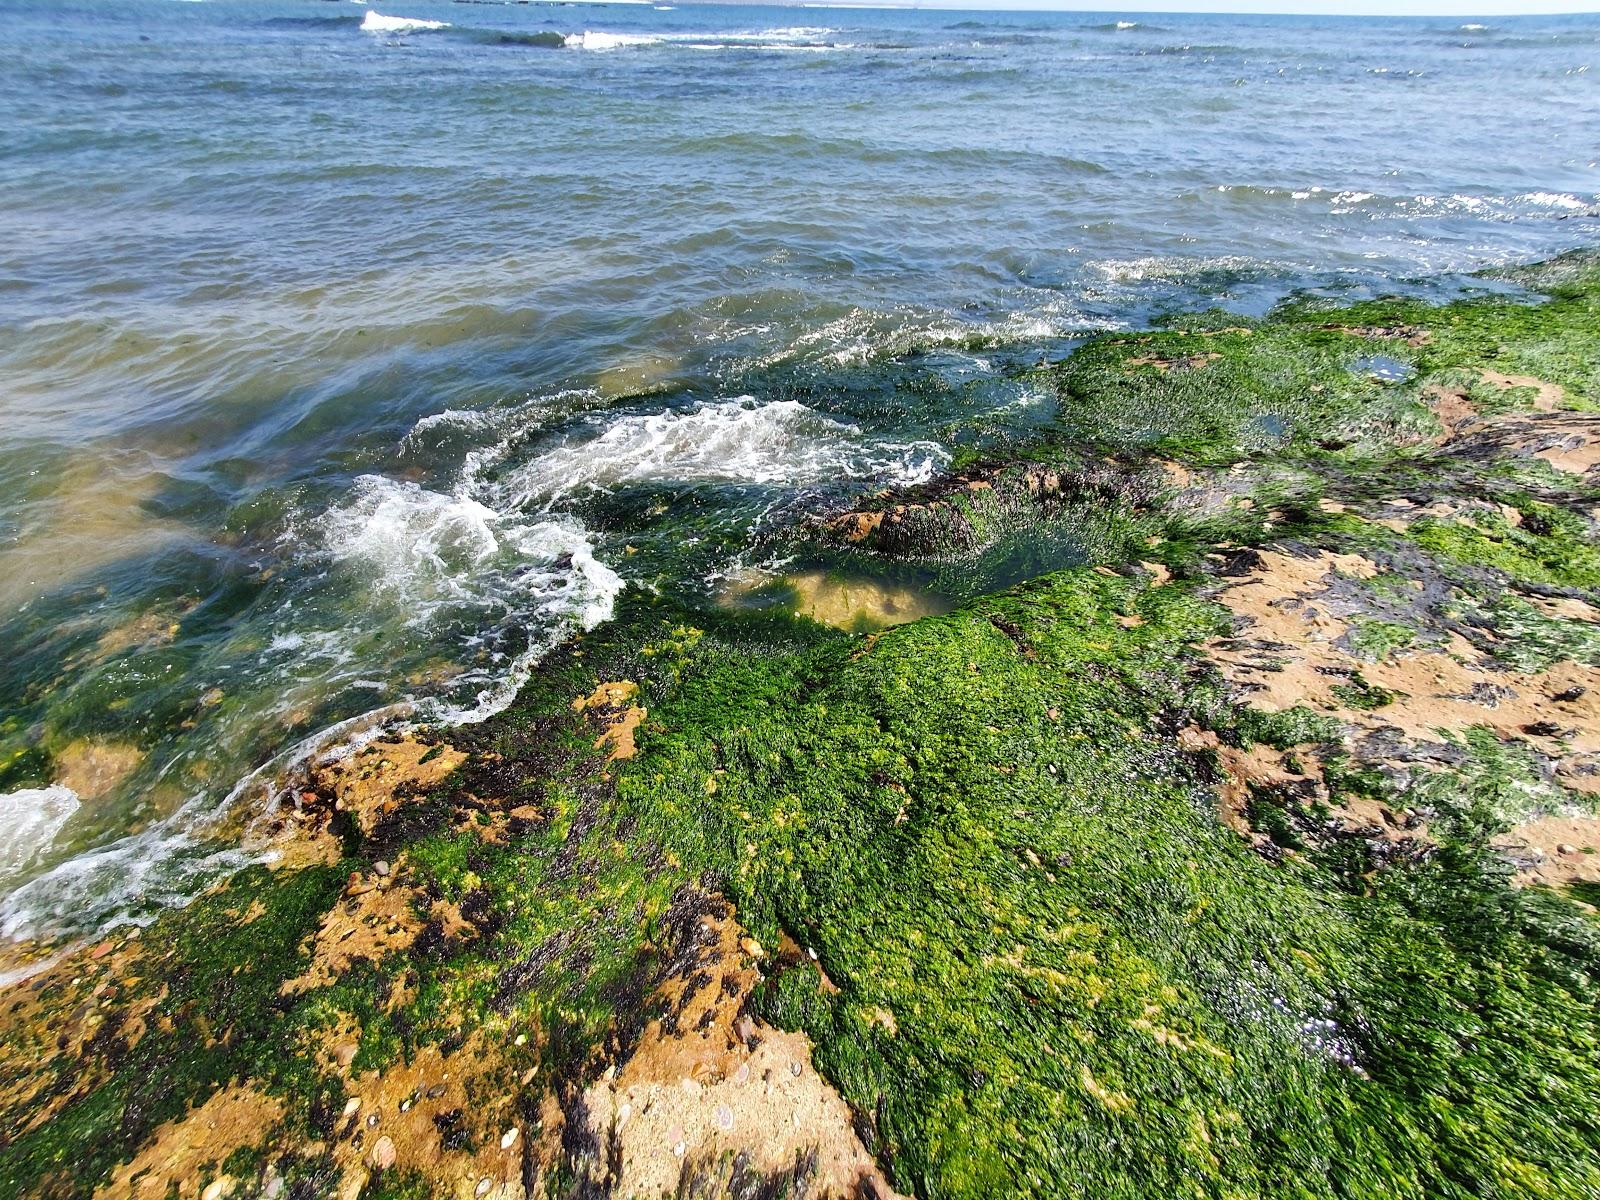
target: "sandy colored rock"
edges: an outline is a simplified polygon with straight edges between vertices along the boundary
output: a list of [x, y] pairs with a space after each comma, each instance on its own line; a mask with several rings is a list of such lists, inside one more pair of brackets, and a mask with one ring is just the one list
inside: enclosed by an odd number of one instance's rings
[[115, 790], [144, 760], [144, 752], [132, 743], [86, 738], [69, 743], [54, 755], [55, 782], [68, 787], [83, 800], [97, 799]]
[[1507, 454], [1540, 458], [1559, 470], [1582, 478], [1600, 466], [1600, 414], [1567, 410], [1565, 393], [1559, 386], [1528, 376], [1482, 371], [1481, 382], [1503, 389], [1531, 389], [1534, 393], [1532, 409], [1491, 416], [1481, 415], [1464, 388], [1437, 383], [1428, 384], [1421, 395], [1441, 424], [1442, 431], [1433, 444], [1452, 450], [1474, 451], [1490, 456]]
[[635, 740], [636, 731], [647, 715], [647, 709], [630, 703], [640, 689], [633, 681], [601, 682], [588, 696], [576, 698], [571, 705], [575, 711], [586, 713], [602, 730], [594, 744], [596, 748], [607, 750], [607, 761], [625, 760], [633, 757], [637, 750]]
[[[1217, 597], [1237, 618], [1235, 636], [1209, 641], [1207, 652], [1252, 706], [1276, 712], [1302, 705], [1337, 717], [1354, 736], [1392, 729], [1415, 743], [1438, 742], [1443, 733], [1461, 733], [1474, 726], [1490, 727], [1501, 739], [1529, 741], [1555, 761], [1559, 781], [1576, 790], [1600, 794], [1600, 667], [1564, 660], [1537, 674], [1512, 673], [1457, 634], [1441, 649], [1402, 650], [1379, 664], [1360, 660], [1334, 645], [1349, 629], [1348, 621], [1334, 614], [1328, 596], [1334, 572], [1369, 578], [1378, 568], [1367, 559], [1324, 552], [1302, 556], [1263, 550], [1259, 568], [1224, 586]], [[1358, 673], [1370, 686], [1393, 694], [1390, 702], [1369, 710], [1353, 707], [1335, 691]], [[1552, 722], [1561, 730], [1559, 736], [1534, 733]], [[1579, 692], [1577, 701], [1557, 702], [1553, 697]]]
[[[0, 986], [0, 1109], [29, 1113], [22, 1128], [9, 1131], [12, 1136], [46, 1123], [75, 1097], [75, 1088], [60, 1086], [60, 1080], [72, 1079], [78, 1089], [94, 1086], [110, 1073], [102, 1056], [92, 1051], [92, 1043], [116, 1041], [132, 1049], [146, 1034], [151, 1013], [166, 991], [142, 994], [133, 987], [145, 973], [141, 939], [122, 933], [94, 943], [83, 943], [60, 950], [24, 945], [10, 948], [6, 983]], [[54, 1062], [61, 1074], [38, 1069], [45, 1062]]]
[[[431, 1044], [380, 1071], [366, 1071], [349, 1079], [345, 1115], [339, 1120], [329, 1149], [341, 1173], [340, 1194], [358, 1195], [374, 1170], [400, 1169], [420, 1173], [435, 1196], [472, 1195], [485, 1178], [498, 1200], [519, 1200], [523, 1195], [523, 1146], [518, 1142], [503, 1146], [500, 1131], [512, 1116], [521, 1089], [510, 1083], [502, 1040], [480, 1031], [451, 1053]], [[351, 1109], [348, 1101], [357, 1098], [361, 1104]], [[552, 1128], [559, 1136], [559, 1117]]]
[[[95, 1192], [96, 1200], [148, 1199], [168, 1196], [169, 1188], [176, 1187], [180, 1196], [204, 1195], [198, 1185], [203, 1169], [213, 1168], [238, 1148], [255, 1146], [265, 1140], [283, 1118], [282, 1102], [242, 1085], [222, 1089], [184, 1116], [161, 1126], [133, 1159], [117, 1168], [110, 1182]], [[225, 1184], [216, 1195], [229, 1192]]]
[[1518, 883], [1560, 887], [1580, 882], [1600, 884], [1600, 817], [1588, 815], [1548, 815], [1515, 827], [1495, 840], [1494, 844], [1518, 866]]
[[1541, 413], [1552, 413], [1566, 403], [1565, 391], [1561, 387], [1526, 375], [1506, 374], [1490, 370], [1484, 370], [1479, 374], [1484, 382], [1502, 389], [1531, 389], [1536, 393], [1533, 402], [1534, 410]]
[[[671, 1018], [652, 1021], [627, 1059], [586, 1087], [579, 1108], [588, 1133], [602, 1149], [596, 1160], [583, 1164], [590, 1184], [614, 1195], [676, 1195], [717, 1162], [740, 1156], [753, 1172], [775, 1176], [809, 1163], [803, 1195], [852, 1198], [865, 1192], [885, 1198], [896, 1196], [854, 1132], [849, 1107], [815, 1070], [806, 1036], [774, 1029], [741, 1013], [761, 975], [753, 960], [740, 949], [741, 931], [727, 906], [719, 904], [700, 917], [693, 957], [661, 985], [653, 999], [664, 1005]], [[815, 969], [806, 961], [790, 969]]]
[[305, 972], [281, 986], [284, 994], [294, 994], [333, 983], [359, 960], [380, 961], [388, 954], [402, 951], [412, 944], [424, 923], [417, 910], [428, 910], [427, 900], [414, 889], [402, 885], [380, 886], [368, 880], [359, 880], [347, 887], [343, 900], [328, 911], [311, 942], [311, 961]]

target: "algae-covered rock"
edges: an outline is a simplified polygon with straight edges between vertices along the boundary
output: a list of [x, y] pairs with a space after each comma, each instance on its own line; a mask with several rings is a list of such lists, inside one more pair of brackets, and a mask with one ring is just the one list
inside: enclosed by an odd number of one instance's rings
[[[697, 606], [637, 589], [610, 621], [549, 654], [507, 711], [480, 725], [378, 743], [305, 779], [298, 799], [253, 830], [278, 853], [141, 933], [37, 952], [0, 996], [0, 1190], [6, 1195], [1171, 1197], [1600, 1196], [1600, 885], [1600, 568], [1590, 408], [1600, 401], [1600, 287], [1583, 260], [1524, 275], [1551, 295], [1291, 306], [1258, 323], [1205, 315], [1144, 334], [1105, 336], [1031, 375], [1059, 399], [1059, 422], [1016, 451], [795, 524], [786, 536], [827, 563], [734, 603]], [[910, 607], [913, 577], [958, 600], [904, 622], [864, 618], [839, 581], [882, 580], [871, 595]]]

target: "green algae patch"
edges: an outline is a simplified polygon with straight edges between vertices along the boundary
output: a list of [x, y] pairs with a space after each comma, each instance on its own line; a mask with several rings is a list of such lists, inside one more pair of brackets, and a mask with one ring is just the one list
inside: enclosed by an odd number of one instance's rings
[[[1593, 991], [1562, 991], [1553, 950], [1531, 941], [1509, 963], [1456, 919], [1447, 902], [1518, 904], [1483, 863], [1422, 887], [1400, 868], [1359, 897], [1341, 890], [1335, 871], [1306, 862], [1272, 867], [1221, 825], [1203, 799], [1203, 769], [1161, 737], [1178, 723], [1217, 719], [1217, 694], [1184, 648], [1215, 631], [1216, 615], [1184, 593], [1076, 571], [875, 638], [869, 647], [834, 645], [790, 660], [758, 656], [687, 674], [680, 689], [652, 704], [652, 735], [619, 781], [619, 795], [674, 858], [713, 872], [762, 941], [787, 933], [815, 955], [837, 992], [782, 975], [767, 996], [768, 1012], [816, 1039], [820, 1064], [856, 1108], [897, 1185], [926, 1195], [1217, 1194], [1321, 1195], [1436, 1194], [1463, 1173], [1486, 1184], [1522, 1177], [1551, 1192], [1600, 1179], [1592, 1145], [1568, 1156], [1587, 1121], [1575, 1105], [1600, 1082], [1592, 1060], [1546, 1039], [1553, 1010], [1593, 1040]], [[1455, 1031], [1516, 1057], [1501, 1086], [1454, 1087]], [[1574, 1107], [1527, 1112], [1528, 1090], [1543, 1071], [1563, 1079]], [[1442, 1013], [1422, 998], [1439, 973], [1455, 979]], [[760, 706], [729, 705], [730, 690], [768, 696]]]
[[[120, 1006], [138, 1014], [138, 1035], [123, 1022], [109, 1021], [87, 1042], [89, 1070], [81, 1077], [63, 1046], [43, 1047], [38, 1070], [53, 1071], [64, 1102], [42, 1125], [28, 1120], [42, 1096], [30, 1096], [26, 1107], [5, 1114], [8, 1127], [23, 1131], [0, 1146], [0, 1175], [10, 1194], [81, 1194], [127, 1158], [164, 1122], [178, 1117], [232, 1079], [258, 1080], [265, 1090], [290, 1098], [294, 1122], [309, 1133], [317, 1122], [318, 1072], [313, 1063], [296, 1052], [304, 1014], [280, 1011], [277, 1002], [280, 983], [295, 974], [302, 959], [300, 944], [338, 893], [342, 880], [338, 869], [316, 868], [276, 876], [254, 867], [236, 876], [229, 886], [158, 922], [140, 940], [140, 975], [131, 982], [112, 980]], [[22, 1047], [13, 1041], [6, 1057], [12, 1058]]]
[[1600, 552], [1588, 523], [1574, 514], [1551, 505], [1526, 502], [1515, 525], [1499, 513], [1464, 522], [1422, 519], [1406, 532], [1421, 547], [1464, 567], [1489, 567], [1517, 581], [1562, 585], [1590, 591], [1600, 590]]

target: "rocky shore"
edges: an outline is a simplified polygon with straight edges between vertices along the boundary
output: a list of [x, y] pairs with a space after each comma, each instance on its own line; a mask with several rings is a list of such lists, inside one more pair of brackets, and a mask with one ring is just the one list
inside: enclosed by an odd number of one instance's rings
[[[612, 620], [550, 654], [510, 709], [482, 725], [376, 742], [310, 769], [289, 803], [250, 830], [272, 859], [141, 930], [120, 928], [80, 947], [29, 947], [0, 996], [0, 1194], [56, 1197], [998, 1196], [1567, 1197], [1600, 1193], [1600, 259], [1578, 254], [1517, 272], [1483, 295], [1438, 307], [1402, 299], [1288, 305], [1262, 322], [1204, 313], [1143, 334], [1100, 337], [1032, 374], [1058, 407], [1047, 434], [958, 463], [932, 485], [873, 496], [787, 532], [895, 599], [878, 614], [807, 574], [790, 606], [697, 608], [630, 591]], [[944, 603], [908, 600], [906, 574], [934, 580]]]

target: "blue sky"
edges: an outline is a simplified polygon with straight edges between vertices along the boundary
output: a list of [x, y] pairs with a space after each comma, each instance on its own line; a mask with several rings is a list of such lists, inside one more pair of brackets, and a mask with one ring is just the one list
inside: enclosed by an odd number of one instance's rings
[[1143, 0], [1126, 10], [1114, 9], [1103, 0], [914, 0], [919, 7], [1010, 10], [1023, 9], [1045, 9], [1071, 11], [1140, 12], [1232, 12], [1402, 16], [1406, 15], [1460, 17], [1595, 13], [1600, 10], [1600, 0]]

